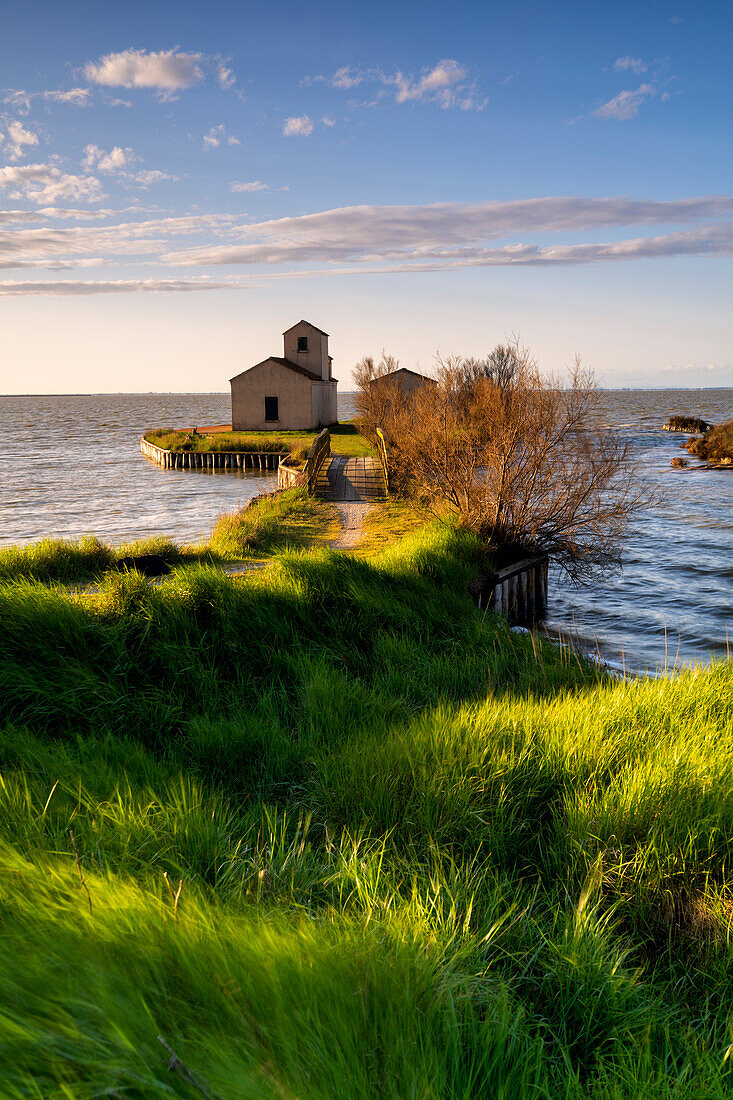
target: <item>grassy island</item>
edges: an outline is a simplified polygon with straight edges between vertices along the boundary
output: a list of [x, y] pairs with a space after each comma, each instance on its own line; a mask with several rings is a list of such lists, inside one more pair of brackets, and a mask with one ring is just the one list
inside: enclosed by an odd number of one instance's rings
[[183, 563], [157, 587], [135, 572], [105, 574], [95, 597], [79, 597], [6, 568], [0, 588], [0, 889], [2, 896], [0, 1051], [3, 1096], [84, 1099], [92, 1097], [453, 1098], [486, 1097], [604, 1100], [730, 1096], [733, 975], [733, 670], [728, 662], [657, 680], [615, 682], [583, 660], [476, 609], [465, 588], [484, 562], [475, 536], [440, 524], [405, 534], [405, 516], [394, 506], [372, 530], [372, 555], [339, 554], [282, 534], [289, 510], [270, 519], [271, 555], [265, 568], [234, 581], [203, 561]]
[[701, 437], [691, 440], [686, 447], [687, 451], [697, 457], [715, 463], [733, 463], [733, 419], [711, 428]]
[[[197, 432], [170, 428], [163, 428], [148, 431], [143, 438], [164, 450], [204, 452], [220, 451], [229, 452], [271, 452], [290, 453], [297, 457], [304, 457], [319, 432], [288, 431], [276, 432], [236, 432], [224, 430], [208, 431], [204, 427]], [[329, 426], [332, 448], [335, 452], [352, 456], [365, 456], [375, 454], [372, 444], [361, 435], [352, 421], [345, 421]]]

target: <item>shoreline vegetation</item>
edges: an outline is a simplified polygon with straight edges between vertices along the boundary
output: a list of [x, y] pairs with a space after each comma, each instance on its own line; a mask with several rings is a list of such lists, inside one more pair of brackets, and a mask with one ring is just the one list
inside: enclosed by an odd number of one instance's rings
[[[95, 540], [50, 540], [0, 551], [0, 968], [0, 1050], [4, 1096], [74, 1100], [96, 1097], [339, 1100], [465, 1100], [486, 1096], [528, 1100], [723, 1100], [733, 1087], [730, 1005], [733, 997], [733, 665], [730, 660], [649, 678], [619, 680], [571, 648], [510, 628], [504, 617], [477, 607], [469, 592], [512, 542], [490, 546], [481, 527], [433, 497], [434, 519], [398, 495], [371, 507], [355, 550], [332, 550], [338, 509], [297, 489], [274, 494], [217, 521], [208, 540], [189, 548], [161, 539], [114, 548]], [[466, 392], [446, 389], [434, 411], [456, 416], [445, 453], [473, 452], [466, 485], [478, 495], [474, 472], [490, 451], [458, 408]], [[482, 363], [462, 363], [462, 382], [478, 388], [474, 417], [503, 416], [514, 402], [513, 375], [497, 395]], [[582, 419], [540, 387], [545, 417], [564, 448]], [[521, 416], [503, 470], [531, 454], [542, 422]], [[159, 585], [122, 561], [158, 554], [171, 568]], [[231, 578], [220, 567], [232, 559], [267, 565]], [[95, 593], [71, 591], [63, 585], [92, 576]], [[425, 394], [421, 431], [438, 397]]]
[[[93, 1096], [214, 1097], [380, 1098], [505, 1096], [576, 1100], [725, 1097], [733, 1086], [729, 1018], [733, 979], [733, 665], [721, 662], [656, 680], [614, 681], [579, 655], [510, 629], [500, 616], [479, 611], [466, 592], [485, 557], [476, 535], [439, 522], [409, 528], [407, 513], [390, 501], [368, 556], [338, 552], [280, 535], [268, 569], [233, 580], [202, 562], [183, 564], [159, 587], [135, 571], [107, 574], [97, 598], [88, 601], [20, 575], [0, 581], [0, 892], [2, 899], [0, 1047], [5, 1095], [84, 1100]], [[303, 496], [281, 494], [277, 523], [289, 523]], [[194, 1077], [168, 1072], [170, 1055], [159, 1036]]]

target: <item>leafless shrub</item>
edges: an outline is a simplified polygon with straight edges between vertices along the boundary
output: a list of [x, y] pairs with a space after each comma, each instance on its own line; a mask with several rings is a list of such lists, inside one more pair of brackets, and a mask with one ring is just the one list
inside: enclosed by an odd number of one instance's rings
[[393, 442], [394, 429], [403, 422], [408, 402], [407, 396], [397, 379], [392, 376], [399, 368], [399, 359], [383, 351], [380, 360], [376, 361], [370, 356], [362, 358], [356, 366], [353, 373], [357, 388], [356, 405], [359, 430], [368, 438], [376, 444], [376, 429], [380, 427], [389, 443]]
[[575, 580], [620, 561], [620, 549], [631, 518], [651, 501], [651, 494], [636, 474], [627, 445], [597, 427], [598, 390], [592, 375], [577, 359], [565, 379], [543, 377], [531, 355], [515, 341], [481, 361], [453, 358], [439, 361], [437, 385], [422, 388], [380, 406], [369, 396], [368, 416], [386, 415], [391, 460], [396, 479], [409, 486], [426, 509], [439, 516], [451, 512], [462, 526], [473, 529], [490, 548], [522, 552], [549, 552]]

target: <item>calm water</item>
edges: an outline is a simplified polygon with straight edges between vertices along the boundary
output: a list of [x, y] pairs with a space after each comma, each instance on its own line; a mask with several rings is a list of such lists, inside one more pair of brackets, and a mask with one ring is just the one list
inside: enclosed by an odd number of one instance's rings
[[[139, 438], [151, 426], [209, 424], [229, 421], [230, 401], [228, 394], [126, 395], [39, 397], [0, 397], [0, 424], [5, 442], [0, 494], [0, 544], [31, 542], [47, 533], [72, 538], [90, 532], [114, 542], [162, 532], [184, 542], [206, 536], [220, 513], [233, 510], [255, 494], [275, 486], [273, 474], [235, 471], [165, 471], [140, 456]], [[682, 437], [659, 430], [668, 414], [694, 414], [715, 422], [733, 418], [733, 390], [609, 391], [602, 395], [606, 423], [631, 441], [648, 478], [671, 489], [667, 503], [642, 517], [626, 549], [623, 572], [576, 591], [553, 580], [547, 628], [554, 633], [570, 633], [608, 659], [626, 663], [626, 668], [655, 670], [664, 663], [666, 633], [669, 664], [726, 654], [726, 627], [733, 643], [733, 472], [672, 473], [669, 464]], [[354, 413], [349, 393], [339, 398], [339, 415], [346, 418]]]

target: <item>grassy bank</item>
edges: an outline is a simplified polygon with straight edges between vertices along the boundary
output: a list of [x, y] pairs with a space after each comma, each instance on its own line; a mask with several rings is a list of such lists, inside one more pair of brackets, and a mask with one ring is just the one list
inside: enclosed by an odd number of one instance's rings
[[[425, 530], [371, 560], [320, 552], [283, 554], [271, 570], [236, 585], [200, 565], [180, 572], [161, 590], [134, 574], [110, 577], [93, 607], [31, 582], [0, 586], [0, 890], [2, 897], [0, 1056], [6, 1097], [201, 1097], [236, 1097], [543, 1097], [727, 1097], [731, 1087], [733, 780], [733, 672], [726, 664], [655, 682], [612, 683], [574, 658], [477, 612], [463, 592], [477, 565], [477, 546], [449, 529]], [[197, 1078], [170, 1071], [160, 1034]]]
[[[147, 432], [144, 438], [149, 442], [166, 450], [206, 452], [219, 451], [264, 452], [282, 452], [304, 457], [319, 432], [284, 431], [280, 432], [218, 432], [210, 434], [202, 433], [193, 438], [190, 431], [164, 428]], [[353, 423], [347, 421], [329, 426], [333, 452], [355, 457], [375, 454], [373, 447], [365, 437], [361, 436]]]
[[65, 584], [97, 580], [120, 567], [121, 560], [137, 555], [158, 555], [173, 569], [195, 564], [215, 564], [234, 560], [261, 559], [286, 548], [307, 549], [324, 543], [335, 536], [337, 529], [332, 504], [309, 497], [303, 489], [292, 489], [233, 513], [219, 516], [208, 539], [198, 544], [179, 544], [163, 535], [116, 546], [105, 543], [92, 535], [73, 540], [47, 538], [29, 545], [0, 548], [0, 583], [23, 580]]

